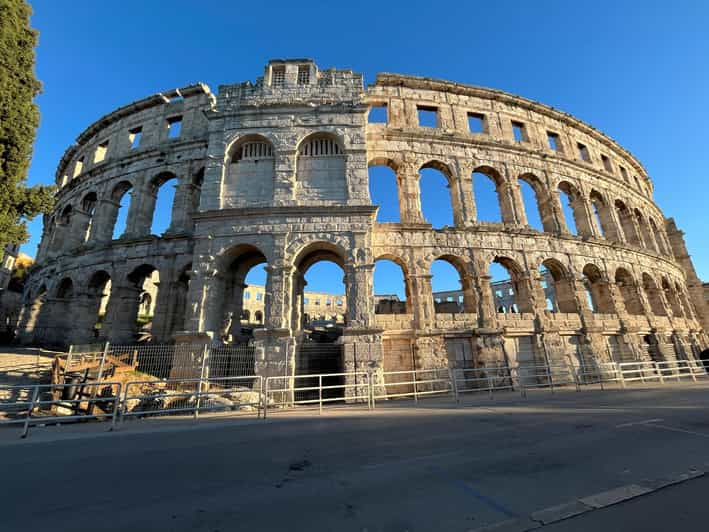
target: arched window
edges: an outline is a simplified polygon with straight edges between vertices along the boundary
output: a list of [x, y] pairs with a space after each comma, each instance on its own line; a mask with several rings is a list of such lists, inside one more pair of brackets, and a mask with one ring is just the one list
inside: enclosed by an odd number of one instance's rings
[[474, 313], [477, 305], [474, 289], [470, 277], [466, 272], [464, 261], [458, 257], [446, 255], [434, 260], [431, 265], [431, 279], [432, 295], [434, 302], [435, 313]]
[[130, 209], [131, 195], [132, 186], [130, 182], [124, 181], [115, 186], [110, 197], [117, 206], [112, 205], [109, 215], [110, 224], [113, 228], [112, 233], [112, 239], [118, 239], [124, 234], [127, 228], [127, 223], [128, 213]]
[[650, 226], [646, 222], [645, 218], [639, 209], [635, 208], [634, 212], [638, 225], [642, 234], [645, 249], [656, 252], [657, 250], [657, 246], [655, 241], [654, 236], [650, 230]]
[[302, 202], [328, 203], [345, 201], [347, 197], [347, 186], [345, 174], [346, 161], [343, 148], [337, 138], [330, 134], [314, 134], [304, 140], [298, 150], [296, 184], [296, 198]]
[[607, 239], [615, 241], [619, 241], [618, 233], [616, 229], [614, 220], [612, 216], [611, 211], [604, 197], [599, 192], [594, 190], [590, 195], [590, 199], [594, 215], [595, 222], [601, 234]]
[[255, 322], [258, 324], [262, 324], [263, 322], [263, 315], [262, 311], [258, 310], [256, 312], [255, 310], [254, 316]]
[[604, 277], [598, 267], [592, 264], [586, 264], [583, 269], [583, 282], [586, 294], [586, 298], [589, 308], [595, 313], [604, 313], [608, 314], [614, 312], [613, 300], [609, 289], [607, 280]]
[[615, 204], [616, 211], [621, 224], [621, 226], [627, 242], [632, 245], [641, 246], [640, 238], [636, 229], [636, 227], [633, 221], [633, 215], [623, 201], [616, 199]]
[[170, 229], [172, 225], [172, 215], [176, 189], [178, 185], [178, 178], [173, 174], [168, 173], [157, 176], [151, 183], [151, 194], [150, 199], [153, 203], [152, 208], [152, 221], [150, 230], [150, 234], [157, 235], [161, 235]]
[[399, 187], [396, 173], [391, 162], [387, 161], [375, 161], [369, 167], [368, 171], [369, 177], [369, 186], [370, 196], [372, 204], [379, 207], [376, 220], [379, 223], [393, 222], [395, 223], [400, 222]]
[[664, 234], [658, 227], [654, 220], [654, 219], [648, 217], [648, 221], [650, 225], [650, 230], [653, 236], [653, 242], [655, 246], [657, 252], [664, 255], [668, 255], [670, 254], [665, 244]]
[[422, 214], [425, 220], [435, 228], [455, 225], [450, 185], [451, 177], [450, 171], [444, 164], [433, 161], [422, 166], [419, 172], [419, 182]]
[[223, 202], [225, 206], [241, 206], [264, 205], [270, 204], [273, 199], [275, 172], [275, 158], [272, 144], [265, 137], [255, 136], [249, 136], [239, 141], [231, 148], [222, 191]]
[[578, 312], [575, 297], [575, 287], [573, 279], [561, 263], [552, 259], [546, 259], [540, 267], [540, 274], [542, 286], [544, 290], [545, 298], [552, 303], [552, 309], [549, 310], [565, 313], [574, 313]]
[[558, 185], [559, 197], [566, 226], [569, 232], [574, 235], [579, 235], [579, 222], [582, 215], [579, 211], [578, 205], [579, 193], [577, 189], [568, 182], [563, 181]]
[[394, 260], [387, 258], [382, 258], [375, 260], [375, 266], [373, 274], [373, 283], [375, 303], [375, 314], [403, 314], [409, 312], [409, 289], [404, 268], [398, 259]]
[[553, 230], [550, 213], [546, 212], [547, 209], [546, 200], [541, 182], [533, 175], [526, 174], [519, 177], [518, 181], [520, 185], [522, 199], [528, 225], [537, 231]]
[[674, 316], [679, 317], [684, 317], [684, 313], [678, 295], [673, 286], [667, 279], [666, 277], [663, 277], [661, 283], [662, 290]]
[[647, 273], [643, 273], [642, 278], [644, 291], [650, 304], [652, 312], [657, 316], [666, 316], [667, 314], [665, 307], [663, 303], [655, 280]]
[[617, 268], [615, 276], [615, 283], [622, 296], [627, 313], [633, 315], [640, 315], [644, 314], [644, 309], [637, 290], [637, 286], [631, 274], [625, 268]]
[[494, 169], [487, 167], [480, 167], [475, 170], [472, 175], [473, 187], [473, 192], [477, 214], [476, 219], [481, 222], [502, 223], [503, 219], [500, 199], [499, 194], [499, 187], [502, 181], [502, 177]]
[[81, 240], [82, 243], [87, 242], [90, 236], [94, 216], [97, 203], [97, 194], [94, 192], [90, 192], [83, 197], [82, 204], [82, 210], [85, 214], [87, 218], [85, 224], [85, 229], [83, 229], [84, 234]]
[[496, 308], [501, 309], [506, 313], [532, 312], [531, 297], [529, 292], [529, 288], [523, 280], [523, 269], [513, 260], [506, 257], [496, 257], [490, 266], [489, 271], [491, 278], [491, 289]]
[[73, 284], [72, 280], [68, 277], [63, 279], [59, 284], [56, 293], [56, 297], [60, 299], [70, 299], [74, 296]]

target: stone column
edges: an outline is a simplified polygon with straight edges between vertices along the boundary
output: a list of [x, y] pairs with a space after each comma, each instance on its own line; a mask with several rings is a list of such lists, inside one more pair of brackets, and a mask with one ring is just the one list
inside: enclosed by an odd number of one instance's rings
[[64, 242], [64, 250], [68, 252], [77, 248], [86, 241], [86, 236], [91, 220], [91, 216], [82, 210], [76, 209], [73, 214], [71, 221], [70, 228]]
[[140, 299], [141, 289], [128, 281], [124, 281], [124, 285], [116, 283], [112, 288], [105, 319], [102, 329], [102, 336], [105, 336], [108, 341], [115, 344], [127, 344], [134, 343], [136, 339], [137, 325], [137, 321]]
[[489, 274], [488, 265], [479, 261], [473, 261], [473, 277], [477, 294], [478, 309], [477, 307], [478, 321], [481, 328], [486, 329], [496, 329], [498, 325], [497, 320], [497, 312], [495, 307], [491, 284], [492, 278]]
[[596, 225], [591, 209], [590, 203], [587, 197], [580, 196], [572, 199], [575, 220], [579, 234], [585, 237], [599, 237], [599, 230]]
[[428, 273], [422, 274], [409, 274], [411, 283], [412, 303], [414, 318], [415, 328], [420, 329], [427, 329], [433, 326], [435, 318], [435, 312], [432, 295], [431, 280], [432, 276]]
[[472, 166], [465, 165], [458, 163], [458, 178], [456, 181], [460, 203], [459, 207], [460, 209], [457, 220], [460, 219], [460, 225], [456, 220], [456, 225], [467, 227], [474, 225], [477, 217], [476, 207], [473, 190]]
[[408, 166], [406, 167], [402, 166], [397, 174], [400, 191], [400, 217], [401, 223], [426, 223], [422, 213], [420, 199], [419, 176], [418, 171], [412, 167]]
[[517, 222], [520, 225], [528, 225], [528, 220], [522, 195], [521, 190], [521, 186], [516, 178], [510, 185], [510, 190], [516, 216]]
[[89, 236], [88, 243], [99, 245], [107, 243], [112, 240], [113, 232], [120, 206], [121, 204], [110, 199], [99, 199], [96, 207], [93, 221], [91, 225], [91, 231]]
[[513, 186], [509, 181], [505, 181], [497, 186], [498, 197], [500, 201], [500, 205], [502, 218], [502, 222], [508, 224], [519, 224], [519, 219], [517, 215], [518, 209], [516, 206], [516, 194]]
[[373, 325], [374, 315], [374, 298], [372, 293], [374, 264], [346, 264], [347, 309], [348, 321], [347, 325], [351, 328], [369, 328]]
[[146, 186], [140, 187], [136, 186], [131, 193], [131, 200], [127, 219], [126, 230], [124, 234], [124, 238], [138, 238], [146, 236], [150, 234], [152, 219], [156, 198], [156, 192], [148, 189], [146, 191]]
[[165, 233], [170, 234], [190, 233], [192, 230], [192, 222], [191, 217], [193, 205], [192, 200], [194, 192], [197, 187], [190, 182], [182, 180], [175, 187], [175, 193], [171, 213], [171, 223]]
[[283, 262], [275, 266], [266, 266], [267, 275], [264, 324], [266, 329], [288, 330], [290, 326], [289, 320], [290, 316], [290, 299], [289, 297], [291, 285], [290, 281], [293, 275], [294, 267]]
[[94, 328], [98, 320], [98, 308], [100, 304], [100, 297], [96, 298], [94, 294], [88, 293], [80, 293], [75, 295], [72, 306], [72, 323], [69, 329], [69, 343], [74, 344], [87, 344], [95, 341]]
[[476, 286], [476, 282], [474, 277], [471, 273], [467, 273], [462, 275], [460, 280], [464, 298], [463, 307], [463, 312], [468, 313], [477, 313], [478, 301]]
[[156, 290], [155, 303], [151, 328], [154, 341], [165, 342], [171, 340], [167, 335], [167, 328], [172, 310], [173, 291], [175, 282], [170, 279], [166, 279], [154, 283]]

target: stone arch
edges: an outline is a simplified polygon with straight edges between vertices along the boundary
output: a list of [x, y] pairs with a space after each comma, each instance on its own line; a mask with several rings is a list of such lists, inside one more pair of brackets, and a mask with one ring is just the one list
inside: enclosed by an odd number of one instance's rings
[[275, 175], [275, 150], [273, 144], [267, 137], [257, 134], [251, 134], [235, 139], [226, 151], [224, 177], [221, 191], [223, 204], [230, 206], [240, 206], [267, 205], [273, 202]]
[[589, 263], [583, 267], [583, 282], [588, 306], [592, 312], [608, 314], [616, 312], [607, 278], [595, 264]]
[[621, 200], [617, 199], [614, 204], [618, 218], [620, 222], [624, 236], [627, 242], [632, 245], [641, 246], [641, 240], [637, 230], [638, 229], [634, 221], [632, 213], [626, 204]]
[[[570, 233], [583, 236], [590, 236], [588, 225], [585, 219], [583, 206], [584, 200], [579, 189], [568, 180], [563, 180], [558, 183], [557, 188], [559, 195], [560, 205], [566, 227]], [[573, 221], [573, 226], [569, 223]]]
[[69, 299], [73, 298], [74, 294], [74, 283], [70, 277], [64, 277], [58, 284], [55, 293], [55, 297], [59, 299]]
[[655, 280], [652, 276], [645, 272], [642, 272], [642, 285], [650, 306], [652, 313], [657, 316], [666, 316], [667, 312]]
[[669, 305], [673, 315], [677, 317], [684, 317], [685, 315], [678, 295], [673, 284], [669, 282], [667, 276], [662, 276], [661, 281], [661, 288], [664, 294], [665, 298]]
[[297, 149], [296, 170], [296, 187], [295, 192], [297, 200], [304, 203], [321, 203], [344, 202], [347, 198], [346, 165], [346, 158], [342, 140], [332, 133], [326, 132], [318, 132], [307, 136], [300, 142]]
[[683, 287], [683, 284], [679, 281], [675, 281], [675, 287], [676, 293], [681, 303], [683, 309], [683, 313], [684, 317], [688, 318], [692, 318], [695, 314], [692, 303], [686, 291]]
[[[502, 196], [506, 181], [500, 172], [494, 168], [488, 165], [481, 165], [474, 168], [472, 172], [473, 194], [477, 212], [477, 220], [486, 222], [501, 223], [514, 221], [514, 216], [510, 217], [508, 206], [503, 200]], [[494, 205], [486, 215], [483, 211], [484, 205]], [[494, 192], [488, 187], [491, 182], [494, 186]]]
[[[375, 297], [375, 314], [395, 314], [412, 313], [412, 306], [411, 289], [408, 268], [405, 262], [399, 256], [389, 253], [385, 253], [374, 258], [373, 287], [373, 294]], [[405, 300], [401, 301], [398, 297], [382, 297], [397, 295], [390, 292], [382, 292], [377, 290], [377, 263], [388, 262], [399, 268], [402, 278]]]
[[640, 296], [637, 285], [633, 277], [627, 269], [620, 267], [615, 271], [615, 283], [621, 295], [627, 313], [633, 315], [644, 315], [644, 308]]
[[110, 231], [113, 239], [120, 238], [128, 230], [128, 216], [134, 188], [132, 183], [126, 180], [122, 180], [113, 187], [110, 194], [110, 201], [105, 204], [107, 212], [105, 216], [106, 224]]
[[618, 241], [619, 240], [613, 217], [608, 203], [605, 197], [598, 190], [592, 190], [589, 195], [589, 199], [598, 231], [602, 236], [609, 240]]
[[70, 204], [63, 207], [55, 220], [51, 250], [57, 252], [62, 252], [67, 246], [67, 242], [71, 240], [71, 235], [70, 233], [72, 221], [75, 215], [73, 207]]
[[[465, 258], [452, 254], [444, 253], [435, 257], [432, 261], [429, 269], [432, 276], [431, 281], [434, 310], [437, 313], [475, 313], [477, 308], [478, 300], [472, 276], [469, 271], [469, 266], [468, 262]], [[433, 270], [435, 262], [440, 262], [445, 263], [452, 267], [457, 274], [459, 283], [459, 289], [438, 291], [433, 288], [436, 281], [436, 277]]]
[[[141, 210], [145, 217], [146, 227], [149, 225], [149, 234], [159, 235], [171, 229], [174, 223], [175, 209], [175, 190], [178, 186], [179, 180], [178, 176], [172, 171], [163, 171], [152, 177], [148, 183], [146, 193]], [[167, 211], [169, 214], [169, 218], [162, 218]]]
[[[426, 162], [419, 167], [419, 196], [421, 200], [421, 211], [425, 220], [435, 228], [439, 228], [456, 225], [456, 198], [454, 192], [454, 175], [449, 165], [439, 160], [434, 159]], [[439, 180], [437, 184], [429, 184], [434, 179]], [[443, 192], [441, 184], [447, 189]], [[427, 208], [430, 204], [432, 208]]]
[[541, 179], [532, 173], [527, 172], [520, 175], [517, 180], [522, 183], [526, 183], [530, 187], [534, 194], [534, 205], [529, 205], [522, 193], [522, 197], [523, 207], [529, 224], [530, 211], [535, 210], [539, 217], [541, 227], [536, 227], [546, 232], [555, 232], [554, 212], [551, 203], [551, 199], [547, 189]]
[[263, 324], [263, 312], [259, 310], [256, 310], [254, 314], [254, 319], [257, 324]]
[[371, 202], [379, 207], [377, 215], [377, 222], [400, 222], [402, 219], [402, 207], [403, 203], [401, 193], [401, 183], [399, 175], [399, 171], [400, 163], [388, 157], [373, 157], [368, 164], [368, 183]]
[[508, 256], [496, 255], [490, 264], [496, 264], [503, 268], [507, 275], [507, 278], [496, 282], [492, 282], [490, 288], [493, 293], [493, 299], [498, 312], [503, 309], [502, 313], [514, 312], [512, 313], [528, 313], [533, 312], [534, 307], [529, 282], [529, 277], [523, 267], [513, 259]]
[[644, 246], [645, 249], [655, 252], [657, 252], [657, 245], [654, 237], [647, 222], [645, 217], [638, 208], [634, 208], [634, 214], [641, 232]]
[[110, 298], [111, 286], [111, 275], [105, 270], [96, 270], [89, 278], [87, 289], [87, 311], [85, 327], [84, 326], [86, 339], [99, 336], [104, 325], [104, 321]]
[[664, 233], [658, 226], [655, 221], [652, 217], [648, 216], [648, 222], [650, 226], [650, 231], [653, 236], [653, 241], [655, 245], [657, 252], [668, 257], [670, 254], [664, 239]]
[[[545, 299], [552, 301], [553, 310], [557, 310], [562, 313], [577, 313], [579, 309], [576, 302], [575, 291], [575, 283], [573, 278], [569, 271], [559, 260], [553, 258], [549, 258], [542, 261], [539, 268], [542, 274], [541, 281]], [[548, 275], [544, 275], [543, 270], [548, 271]]]

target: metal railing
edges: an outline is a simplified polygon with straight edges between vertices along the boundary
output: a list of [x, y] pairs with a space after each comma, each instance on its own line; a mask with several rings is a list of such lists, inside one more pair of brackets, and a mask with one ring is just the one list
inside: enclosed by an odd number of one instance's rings
[[264, 382], [263, 399], [263, 410], [265, 419], [269, 408], [279, 408], [309, 405], [317, 405], [321, 414], [325, 403], [357, 403], [366, 402], [368, 409], [372, 408], [371, 373], [367, 372], [344, 372], [342, 373], [310, 374], [290, 376], [275, 376], [267, 377]]
[[142, 417], [173, 414], [192, 414], [196, 420], [201, 412], [228, 411], [244, 411], [251, 412], [255, 409], [259, 419], [264, 402], [262, 398], [263, 378], [259, 376], [249, 376], [247, 377], [224, 377], [133, 381], [126, 383], [120, 412], [121, 420], [134, 416]]
[[509, 390], [513, 391], [515, 389], [512, 371], [506, 366], [493, 366], [489, 367], [458, 369], [453, 370], [453, 386], [457, 403], [460, 401], [460, 394], [479, 392], [488, 392], [491, 399], [495, 390]]
[[8, 386], [0, 386], [0, 411], [5, 415], [0, 420], [0, 425], [19, 424], [23, 426], [21, 437], [27, 437], [30, 426], [47, 423], [96, 419], [101, 420], [111, 419], [110, 430], [114, 428], [117, 420], [121, 391], [121, 384], [116, 382], [102, 382], [83, 384], [51, 384]]
[[376, 406], [376, 400], [412, 397], [416, 404], [421, 396], [440, 395], [454, 393], [454, 380], [449, 369], [444, 368], [440, 369], [432, 369], [372, 372], [372, 407]]

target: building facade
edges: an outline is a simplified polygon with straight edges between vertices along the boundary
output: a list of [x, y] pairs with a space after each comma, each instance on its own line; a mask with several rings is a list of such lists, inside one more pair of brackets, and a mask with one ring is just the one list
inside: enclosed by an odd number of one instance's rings
[[[18, 332], [22, 342], [81, 343], [93, 338], [97, 313], [105, 305], [101, 337], [115, 343], [133, 343], [145, 282], [156, 285], [152, 341], [217, 342], [245, 310], [245, 278], [251, 268], [266, 263], [262, 326], [255, 328], [256, 371], [265, 375], [295, 371], [304, 333], [306, 271], [319, 260], [333, 261], [343, 269], [345, 290], [344, 331], [338, 341], [342, 369], [371, 368], [398, 369], [564, 360], [578, 365], [587, 361], [690, 358], [707, 345], [708, 315], [701, 282], [696, 277], [681, 233], [653, 201], [653, 185], [641, 163], [612, 139], [574, 117], [537, 102], [500, 91], [419, 77], [379, 73], [375, 83], [364, 88], [362, 76], [349, 70], [320, 70], [311, 60], [273, 60], [257, 81], [221, 86], [216, 96], [202, 83], [158, 94], [115, 110], [87, 128], [64, 155], [55, 174], [59, 189], [55, 211], [47, 217], [35, 269], [28, 286]], [[441, 172], [447, 181], [454, 218], [453, 226], [434, 229], [422, 214], [419, 172], [431, 168]], [[400, 216], [398, 223], [378, 223], [369, 192], [368, 168], [385, 165], [396, 175]], [[373, 294], [373, 267], [380, 258], [394, 261], [402, 270], [407, 295], [405, 304], [378, 305]], [[481, 178], [493, 181], [502, 218], [498, 223], [478, 221], [472, 182]], [[431, 263], [446, 260], [458, 273], [461, 289], [436, 302], [431, 287]], [[150, 234], [156, 196], [164, 183], [176, 183], [170, 226], [163, 234]], [[510, 279], [503, 309], [496, 303], [489, 270], [493, 262], [505, 267]], [[544, 230], [531, 229], [519, 187], [525, 182], [533, 188]], [[128, 209], [124, 234], [112, 235], [120, 209]], [[574, 220], [566, 219], [562, 202], [568, 202]]]

